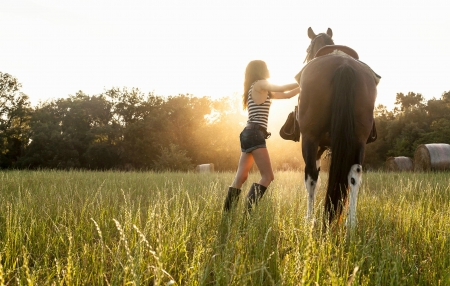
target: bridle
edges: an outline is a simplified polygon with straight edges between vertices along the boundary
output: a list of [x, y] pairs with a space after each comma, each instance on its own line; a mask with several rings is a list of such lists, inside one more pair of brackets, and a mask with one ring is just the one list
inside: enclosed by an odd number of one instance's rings
[[310, 60], [315, 56], [313, 55], [311, 55], [314, 47], [316, 43], [316, 40], [324, 36], [324, 34], [320, 33], [322, 34], [317, 35], [311, 42], [306, 51], [307, 53], [307, 54], [303, 63], [304, 63]]

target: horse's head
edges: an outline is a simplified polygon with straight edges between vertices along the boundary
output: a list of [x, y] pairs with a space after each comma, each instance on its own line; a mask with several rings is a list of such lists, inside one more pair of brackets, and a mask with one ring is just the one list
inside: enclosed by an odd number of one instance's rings
[[317, 51], [321, 48], [326, 45], [334, 45], [334, 43], [332, 39], [332, 34], [333, 36], [332, 29], [328, 28], [326, 33], [320, 33], [316, 35], [310, 26], [308, 29], [308, 36], [311, 40], [311, 42], [307, 50], [307, 55], [304, 62], [308, 62], [313, 59]]

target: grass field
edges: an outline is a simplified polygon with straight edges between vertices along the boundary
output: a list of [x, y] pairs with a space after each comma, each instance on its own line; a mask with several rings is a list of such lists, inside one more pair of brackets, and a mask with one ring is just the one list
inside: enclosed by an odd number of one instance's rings
[[[249, 217], [244, 216], [243, 199], [234, 211], [223, 217], [222, 208], [227, 186], [232, 181], [233, 173], [217, 173], [213, 174], [92, 172], [22, 171], [0, 172], [0, 285], [302, 285], [450, 285], [450, 177], [448, 173], [415, 174], [411, 173], [364, 173], [358, 204], [358, 224], [351, 236], [347, 236], [344, 226], [326, 232], [305, 222], [306, 204], [306, 193], [303, 186], [303, 172], [279, 172], [268, 193]], [[316, 216], [320, 221], [324, 187], [323, 183], [317, 199]], [[253, 173], [244, 187], [243, 195], [258, 175]], [[322, 183], [327, 179], [324, 173]]]

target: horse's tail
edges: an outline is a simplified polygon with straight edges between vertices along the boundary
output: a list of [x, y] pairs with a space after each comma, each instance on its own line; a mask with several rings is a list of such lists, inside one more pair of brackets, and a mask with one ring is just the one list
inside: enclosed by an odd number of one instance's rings
[[333, 96], [332, 100], [330, 133], [331, 143], [331, 162], [325, 205], [325, 215], [329, 223], [336, 217], [340, 216], [342, 212], [343, 204], [346, 200], [347, 196], [348, 178], [347, 180], [348, 173], [356, 158], [357, 146], [355, 134], [355, 123], [354, 116], [356, 71], [350, 66], [343, 63], [335, 72], [332, 80]]

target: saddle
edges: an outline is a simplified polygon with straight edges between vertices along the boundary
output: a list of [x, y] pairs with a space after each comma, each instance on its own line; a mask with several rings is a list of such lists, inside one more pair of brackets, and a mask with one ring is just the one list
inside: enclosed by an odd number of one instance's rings
[[314, 58], [320, 57], [325, 55], [330, 54], [337, 50], [342, 52], [352, 57], [357, 60], [359, 59], [359, 57], [356, 51], [351, 48], [347, 46], [339, 45], [326, 45], [318, 50], [315, 55]]
[[359, 60], [359, 56], [357, 52], [351, 48], [347, 46], [341, 45], [326, 45], [318, 50], [315, 55], [313, 59], [303, 67], [301, 71], [294, 77], [297, 82], [300, 83], [301, 74], [307, 65], [312, 62], [317, 58], [329, 55], [345, 55], [350, 57], [369, 68], [371, 70], [375, 81], [377, 85], [382, 77], [379, 75], [370, 68], [370, 66]]

